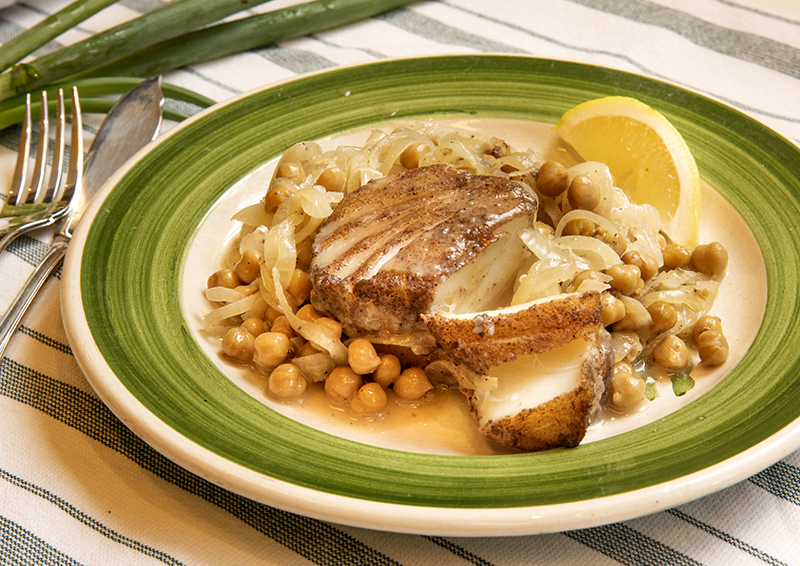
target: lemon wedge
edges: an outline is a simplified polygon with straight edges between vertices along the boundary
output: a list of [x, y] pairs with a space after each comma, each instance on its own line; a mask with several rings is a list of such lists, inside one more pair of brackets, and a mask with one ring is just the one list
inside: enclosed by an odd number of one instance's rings
[[697, 244], [701, 207], [700, 178], [695, 161], [684, 139], [671, 123], [661, 114], [647, 105], [633, 98], [617, 96], [592, 100], [568, 110], [553, 129], [560, 137], [574, 148], [584, 160], [603, 162], [609, 167], [617, 186], [623, 190], [631, 201], [637, 204], [650, 204], [660, 212], [664, 232], [676, 242], [692, 246]]

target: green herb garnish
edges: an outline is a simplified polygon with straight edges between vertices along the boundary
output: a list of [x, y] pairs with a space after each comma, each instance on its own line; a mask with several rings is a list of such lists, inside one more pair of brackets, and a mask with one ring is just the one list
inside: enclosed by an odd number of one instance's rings
[[655, 380], [651, 377], [647, 377], [645, 381], [645, 396], [649, 401], [653, 401], [655, 399], [659, 396], [657, 388], [657, 384]]
[[695, 386], [695, 382], [688, 372], [683, 372], [670, 376], [670, 377], [674, 394], [679, 397], [685, 394]]

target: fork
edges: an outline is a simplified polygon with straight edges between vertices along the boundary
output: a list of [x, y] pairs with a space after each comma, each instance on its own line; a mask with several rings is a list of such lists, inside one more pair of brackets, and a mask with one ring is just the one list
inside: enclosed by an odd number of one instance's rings
[[[10, 206], [29, 208], [29, 211], [16, 216], [0, 218], [0, 253], [15, 239], [30, 231], [51, 225], [68, 213], [67, 204], [75, 190], [68, 182], [61, 186], [65, 148], [65, 112], [63, 91], [59, 90], [55, 119], [56, 125], [53, 156], [49, 180], [44, 184], [47, 154], [49, 142], [48, 131], [49, 127], [47, 93], [42, 92], [39, 126], [39, 141], [32, 173], [26, 186], [30, 152], [32, 127], [30, 93], [26, 98], [26, 108], [13, 180], [6, 204]], [[81, 136], [82, 124], [79, 112], [73, 111], [78, 107], [77, 90], [73, 88], [72, 99], [73, 115], [71, 119], [73, 147], [78, 147], [74, 143], [76, 135]]]
[[[62, 192], [61, 201], [65, 203], [63, 217], [67, 223], [76, 207], [80, 205], [82, 194], [81, 187], [84, 161], [82, 132], [83, 128], [77, 87], [72, 86], [71, 147], [69, 164]], [[45, 278], [34, 277], [39, 269], [43, 268], [44, 262], [40, 263], [6, 313], [0, 322], [0, 357], [1, 359], [14, 331], [21, 320], [22, 316], [38, 290], [52, 271], [56, 264], [51, 261], [49, 269], [44, 271]], [[49, 258], [56, 258], [55, 254], [49, 252], [45, 257], [45, 262]], [[63, 109], [63, 93], [59, 91], [59, 97]], [[62, 234], [58, 233], [55, 237], [56, 242]], [[65, 245], [57, 249], [65, 249]], [[54, 190], [58, 190], [57, 183]], [[63, 255], [58, 257], [59, 262]]]

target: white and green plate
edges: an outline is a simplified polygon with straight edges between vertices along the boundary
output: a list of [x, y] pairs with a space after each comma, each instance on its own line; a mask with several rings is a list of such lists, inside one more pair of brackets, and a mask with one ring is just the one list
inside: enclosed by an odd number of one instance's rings
[[[67, 257], [62, 288], [64, 321], [77, 361], [100, 397], [130, 429], [163, 454], [198, 475], [254, 500], [315, 518], [376, 529], [437, 535], [492, 536], [539, 533], [594, 526], [647, 514], [700, 497], [744, 479], [800, 448], [800, 352], [797, 320], [800, 253], [800, 149], [768, 128], [721, 103], [668, 84], [619, 71], [560, 61], [504, 56], [448, 56], [381, 62], [323, 72], [248, 93], [214, 107], [175, 128], [139, 154], [111, 179], [85, 216]], [[413, 438], [395, 448], [348, 437], [307, 421], [250, 391], [210, 349], [196, 322], [208, 308], [201, 297], [207, 271], [222, 252], [212, 244], [198, 253], [197, 238], [214, 223], [224, 236], [230, 228], [218, 212], [253, 197], [240, 194], [265, 165], [299, 140], [326, 140], [402, 120], [446, 119], [454, 123], [556, 122], [563, 112], [582, 101], [609, 95], [634, 96], [665, 114], [685, 137], [697, 161], [702, 178], [723, 198], [706, 202], [749, 230], [735, 229], [728, 246], [739, 273], [756, 273], [755, 279], [732, 277], [738, 290], [727, 298], [729, 312], [741, 312], [741, 336], [732, 336], [733, 361], [703, 394], [691, 395], [668, 412], [612, 434], [599, 434], [575, 449], [529, 454], [463, 455], [407, 448]]]

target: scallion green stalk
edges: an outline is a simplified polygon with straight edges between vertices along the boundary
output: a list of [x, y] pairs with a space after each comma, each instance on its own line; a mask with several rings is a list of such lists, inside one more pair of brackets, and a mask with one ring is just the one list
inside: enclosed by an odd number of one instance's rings
[[316, 0], [305, 3], [216, 25], [177, 37], [152, 46], [121, 59], [86, 71], [78, 76], [110, 76], [115, 75], [150, 76], [201, 62], [215, 59], [279, 42], [317, 33], [361, 20], [414, 2], [416, 0]]
[[[60, 87], [66, 91], [73, 85], [77, 86], [81, 97], [81, 108], [83, 113], [107, 113], [117, 99], [112, 98], [97, 98], [102, 96], [116, 94], [123, 94], [144, 79], [135, 78], [114, 77], [110, 78], [88, 79], [74, 81], [60, 85], [49, 86], [46, 90], [48, 94], [49, 110], [51, 114], [55, 112], [57, 101], [57, 92]], [[13, 125], [22, 123], [24, 119], [26, 99], [24, 95], [0, 102], [0, 130]], [[214, 101], [186, 89], [162, 81], [161, 87], [164, 94], [167, 98], [189, 103], [202, 108], [214, 105]], [[180, 122], [188, 116], [171, 108], [164, 108], [164, 118]], [[32, 97], [31, 107], [33, 116], [38, 116], [41, 104], [39, 97]], [[65, 100], [68, 112], [70, 105], [69, 100]]]
[[0, 47], [0, 71], [4, 71], [45, 44], [104, 8], [119, 1], [117, 0], [76, 0], [61, 10], [55, 13], [11, 39]]
[[[80, 105], [82, 114], [89, 114], [93, 113], [102, 114], [107, 114], [116, 102], [116, 99], [104, 98], [81, 98]], [[25, 107], [16, 107], [11, 109], [0, 112], [0, 130], [12, 125], [21, 123], [24, 120]], [[187, 118], [187, 115], [179, 111], [165, 107], [162, 112], [163, 119], [179, 122]], [[50, 100], [48, 103], [48, 109], [51, 114], [55, 113], [57, 105], [57, 101]], [[42, 103], [32, 103], [31, 108], [33, 115], [38, 115]], [[65, 99], [65, 110], [67, 113], [71, 112], [71, 101]]]
[[[0, 74], [0, 129], [19, 122], [24, 106], [24, 94], [45, 87], [53, 100], [58, 87], [66, 89], [76, 84], [91, 108], [101, 111], [113, 102], [92, 97], [125, 92], [142, 79], [125, 77], [147, 77], [189, 65], [324, 31], [355, 22], [412, 3], [417, 0], [318, 0], [210, 26], [215, 20], [269, 0], [175, 0], [170, 4], [78, 43], [41, 57], [29, 64], [16, 65], [11, 71]], [[201, 107], [212, 105], [214, 101], [185, 89], [164, 83], [162, 87], [167, 97], [188, 102]], [[92, 3], [96, 7], [101, 0], [79, 0], [72, 5]]]
[[[144, 79], [129, 77], [99, 77], [92, 78], [69, 80], [62, 83], [48, 85], [43, 90], [47, 92], [48, 100], [56, 100], [58, 89], [63, 89], [66, 93], [75, 85], [78, 89], [81, 97], [95, 97], [125, 93]], [[162, 81], [161, 88], [167, 98], [178, 100], [203, 108], [213, 105], [215, 101], [190, 90]], [[23, 94], [0, 101], [0, 112], [17, 107], [24, 107], [27, 95]], [[38, 96], [32, 98], [38, 99]]]
[[0, 75], [0, 99], [31, 91], [102, 64], [110, 60], [121, 58], [153, 44], [191, 31], [217, 21], [230, 15], [263, 3], [270, 0], [176, 0], [164, 6], [79, 42], [38, 58], [34, 62], [15, 65], [11, 70]]

